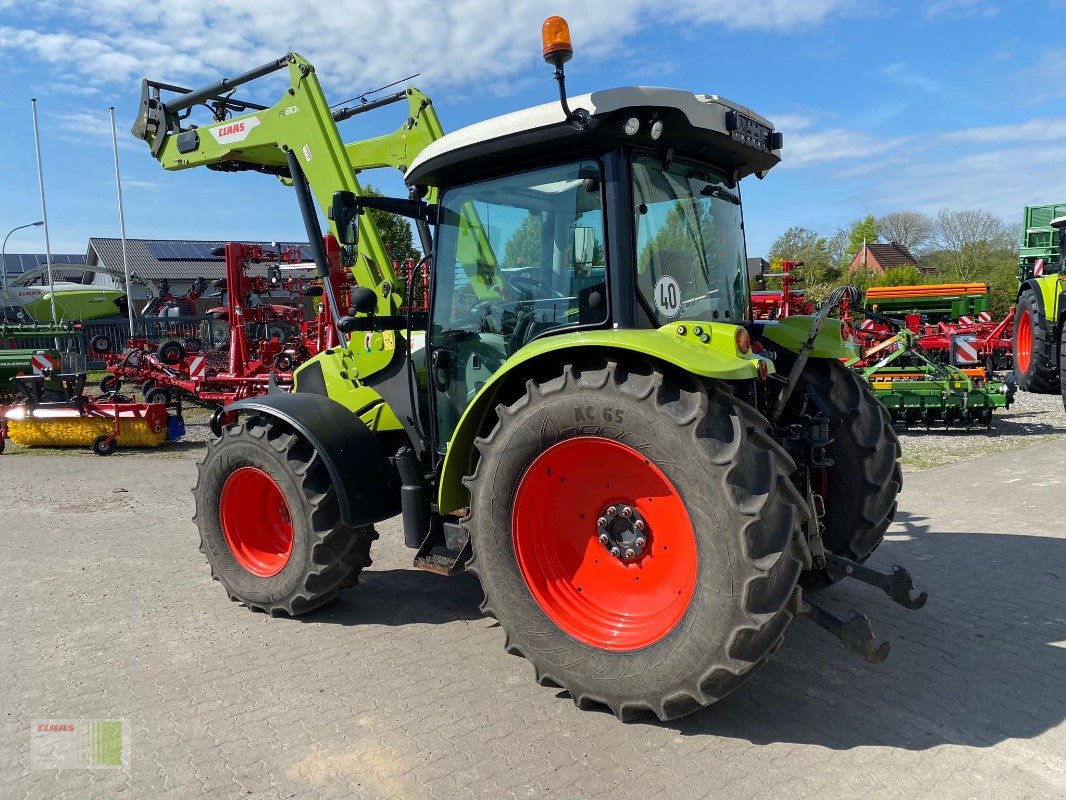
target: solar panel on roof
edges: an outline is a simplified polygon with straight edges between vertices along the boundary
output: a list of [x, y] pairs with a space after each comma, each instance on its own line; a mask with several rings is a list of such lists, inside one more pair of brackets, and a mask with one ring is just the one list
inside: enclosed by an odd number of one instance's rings
[[225, 260], [223, 256], [212, 255], [211, 250], [218, 246], [220, 242], [184, 241], [150, 241], [145, 244], [150, 254], [160, 261], [218, 261]]

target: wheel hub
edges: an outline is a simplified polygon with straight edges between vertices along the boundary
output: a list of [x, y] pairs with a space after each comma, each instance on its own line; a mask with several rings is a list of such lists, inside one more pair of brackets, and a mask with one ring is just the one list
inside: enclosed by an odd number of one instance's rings
[[610, 555], [624, 562], [633, 562], [639, 559], [647, 549], [649, 538], [649, 531], [646, 520], [634, 506], [624, 503], [616, 503], [606, 507], [597, 520], [597, 539]]

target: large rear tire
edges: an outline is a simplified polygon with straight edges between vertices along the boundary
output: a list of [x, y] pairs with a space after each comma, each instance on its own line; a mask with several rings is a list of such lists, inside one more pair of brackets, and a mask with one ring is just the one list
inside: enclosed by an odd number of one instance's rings
[[1038, 298], [1032, 290], [1026, 289], [1019, 296], [1015, 313], [1013, 348], [1014, 369], [1020, 390], [1036, 393], [1053, 394], [1061, 386], [1056, 355], [1055, 331], [1041, 310]]
[[[898, 495], [902, 487], [901, 448], [888, 411], [860, 376], [836, 360], [811, 360], [805, 368], [802, 383], [815, 390], [829, 408], [831, 444], [826, 449], [826, 455], [834, 464], [826, 469], [822, 489], [825, 508], [823, 542], [828, 552], [857, 561], [865, 561], [883, 540], [885, 532], [894, 519]], [[809, 589], [824, 580], [804, 580]]]
[[651, 366], [602, 363], [588, 367], [566, 366], [554, 380], [529, 383], [526, 394], [508, 407], [497, 407], [498, 422], [487, 438], [478, 439], [479, 462], [468, 482], [471, 510], [464, 522], [473, 543], [469, 569], [478, 575], [486, 597], [481, 610], [498, 620], [506, 635], [506, 649], [531, 661], [539, 683], [564, 687], [581, 708], [603, 703], [623, 721], [653, 714], [664, 720], [688, 714], [721, 699], [753, 673], [779, 644], [799, 602], [798, 577], [810, 560], [801, 529], [809, 517], [806, 504], [788, 477], [795, 465], [767, 433], [769, 425], [759, 413], [722, 389], [697, 383], [691, 377], [666, 375]]
[[202, 552], [207, 556], [213, 577], [221, 582], [231, 598], [251, 608], [275, 615], [296, 616], [325, 604], [357, 581], [359, 572], [371, 563], [368, 549], [377, 535], [372, 526], [348, 527], [341, 522], [336, 492], [319, 453], [286, 423], [256, 415], [242, 422], [225, 428], [221, 438], [210, 442], [193, 491]]

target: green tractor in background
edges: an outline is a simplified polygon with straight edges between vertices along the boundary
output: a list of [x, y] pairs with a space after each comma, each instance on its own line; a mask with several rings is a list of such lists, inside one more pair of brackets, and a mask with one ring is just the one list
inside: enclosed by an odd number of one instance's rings
[[1015, 316], [1014, 341], [1014, 362], [1019, 388], [1029, 392], [1044, 393], [1061, 392], [1066, 406], [1066, 337], [1062, 336], [1066, 323], [1066, 270], [1063, 265], [1066, 254], [1066, 204], [1050, 204], [1026, 207], [1023, 217], [1019, 272], [1020, 285]]
[[[202, 549], [232, 599], [269, 614], [299, 615], [337, 597], [368, 563], [377, 523], [400, 513], [416, 566], [444, 575], [472, 570], [484, 589], [483, 611], [500, 622], [508, 651], [528, 658], [540, 683], [564, 687], [580, 707], [605, 704], [621, 719], [680, 717], [725, 697], [765, 662], [797, 615], [815, 621], [867, 662], [886, 658], [863, 614], [837, 615], [816, 591], [848, 576], [879, 587], [907, 609], [924, 605], [905, 569], [882, 573], [864, 565], [892, 521], [901, 484], [899, 445], [888, 414], [861, 378], [840, 363], [855, 351], [829, 302], [815, 316], [751, 322], [739, 181], [777, 165], [783, 141], [767, 120], [723, 98], [668, 89], [619, 88], [567, 99], [562, 66], [572, 53], [564, 20], [544, 23], [544, 58], [554, 65], [561, 99], [440, 136], [428, 101], [415, 103], [406, 126], [368, 148], [342, 144], [336, 125], [348, 110], [329, 112], [311, 65], [293, 53], [239, 77], [192, 92], [147, 81], [135, 131], [168, 170], [202, 165], [269, 172], [294, 187], [321, 274], [328, 274], [315, 196], [359, 285], [337, 325], [345, 344], [314, 357], [295, 373], [295, 390], [230, 404], [221, 436], [209, 445], [194, 492]], [[429, 309], [415, 309], [381, 249], [368, 210], [388, 211], [414, 220], [430, 281]], [[364, 197], [354, 175], [371, 164], [405, 167], [408, 198]], [[288, 68], [292, 86], [274, 108], [238, 101], [232, 93], [241, 83]], [[197, 127], [184, 123], [190, 107], [210, 103], [215, 120]]]

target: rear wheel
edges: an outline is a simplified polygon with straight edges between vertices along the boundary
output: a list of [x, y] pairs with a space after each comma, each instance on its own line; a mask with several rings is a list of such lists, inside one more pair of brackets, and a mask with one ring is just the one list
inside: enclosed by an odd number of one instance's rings
[[370, 563], [369, 547], [377, 535], [372, 526], [348, 527], [341, 522], [336, 492], [320, 455], [306, 440], [280, 421], [257, 416], [224, 429], [222, 438], [209, 443], [206, 458], [198, 467], [198, 480], [194, 492], [196, 507], [195, 519], [201, 535], [201, 550], [207, 556], [213, 576], [225, 586], [231, 598], [257, 611], [295, 616], [324, 604], [357, 581], [358, 573]]
[[1055, 354], [1055, 342], [1054, 331], [1041, 311], [1039, 300], [1033, 291], [1027, 289], [1020, 294], [1016, 305], [1013, 350], [1015, 371], [1020, 390], [1036, 393], [1054, 393], [1060, 384]]
[[508, 651], [528, 658], [540, 683], [565, 687], [580, 707], [604, 703], [623, 720], [654, 714], [663, 720], [682, 716], [723, 698], [758, 668], [781, 640], [794, 611], [798, 578], [809, 557], [800, 527], [809, 519], [805, 501], [787, 477], [794, 464], [767, 434], [768, 425], [762, 415], [722, 390], [662, 374], [652, 367], [603, 363], [587, 368], [568, 366], [558, 378], [530, 385], [527, 394], [509, 407], [499, 407], [499, 421], [489, 436], [476, 442], [481, 458], [469, 483], [470, 513], [463, 523], [471, 534], [473, 556], [469, 568], [479, 576], [485, 593], [484, 612], [500, 620]]

